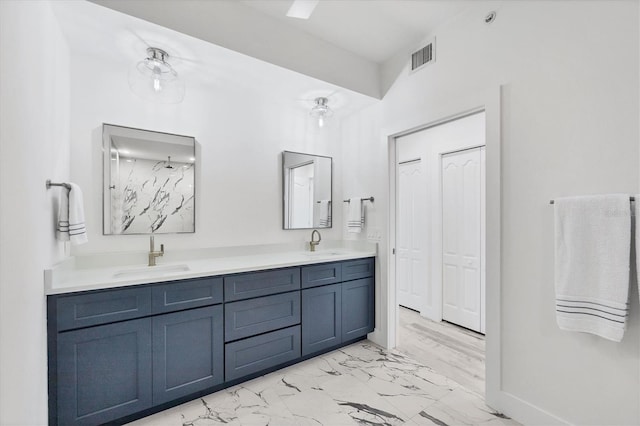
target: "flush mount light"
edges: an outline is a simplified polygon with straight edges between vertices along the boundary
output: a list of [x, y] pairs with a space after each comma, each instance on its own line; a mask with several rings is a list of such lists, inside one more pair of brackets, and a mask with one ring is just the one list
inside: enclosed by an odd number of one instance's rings
[[179, 78], [178, 74], [168, 62], [169, 54], [160, 48], [150, 47], [146, 49], [147, 54], [147, 58], [136, 63], [129, 73], [129, 84], [132, 91], [144, 99], [155, 102], [166, 103], [179, 103], [184, 99], [185, 89], [184, 82]]
[[318, 126], [322, 128], [326, 121], [326, 119], [330, 118], [333, 114], [333, 112], [327, 104], [329, 100], [325, 97], [317, 97], [314, 101], [315, 104], [311, 110], [310, 115], [318, 120]]

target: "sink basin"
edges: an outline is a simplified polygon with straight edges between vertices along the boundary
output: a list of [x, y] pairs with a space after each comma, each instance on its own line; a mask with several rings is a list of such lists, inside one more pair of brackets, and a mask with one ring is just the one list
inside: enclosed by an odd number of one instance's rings
[[310, 252], [305, 252], [303, 253], [304, 255], [312, 258], [317, 257], [324, 257], [337, 256], [346, 254], [346, 252], [342, 250], [326, 250], [322, 251]]
[[188, 265], [181, 264], [179, 265], [164, 265], [138, 268], [123, 270], [117, 272], [113, 274], [113, 278], [132, 278], [161, 276], [172, 273], [189, 271], [190, 269]]

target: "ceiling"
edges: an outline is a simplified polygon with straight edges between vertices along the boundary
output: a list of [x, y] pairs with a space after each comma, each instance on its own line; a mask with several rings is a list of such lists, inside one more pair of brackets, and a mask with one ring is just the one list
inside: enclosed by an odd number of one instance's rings
[[280, 21], [284, 25], [289, 25], [350, 52], [374, 63], [381, 64], [392, 58], [400, 51], [408, 49], [413, 50], [420, 48], [419, 44], [440, 25], [464, 11], [473, 2], [460, 0], [321, 0], [308, 20], [287, 17], [286, 13], [294, 0], [241, 0], [242, 3]]
[[257, 98], [267, 99], [270, 103], [287, 105], [306, 113], [310, 110], [316, 97], [328, 97], [337, 117], [343, 117], [374, 103], [376, 99], [338, 86], [237, 52], [113, 10], [86, 1], [68, 0], [59, 0], [53, 3], [53, 8], [72, 55], [91, 58], [123, 76], [123, 84], [127, 84], [126, 75], [129, 68], [146, 56], [146, 48], [150, 46], [160, 47], [170, 53], [170, 63], [187, 82], [187, 96], [194, 85], [207, 86], [205, 90], [248, 93]]
[[[477, 0], [320, 0], [309, 20], [287, 17], [286, 12], [294, 0], [90, 0], [92, 2], [272, 64], [375, 98], [380, 99], [396, 77], [381, 69], [395, 59], [394, 69], [402, 69], [408, 61], [410, 53], [418, 48], [440, 26], [470, 8], [485, 3]], [[398, 58], [402, 63], [397, 67]]]

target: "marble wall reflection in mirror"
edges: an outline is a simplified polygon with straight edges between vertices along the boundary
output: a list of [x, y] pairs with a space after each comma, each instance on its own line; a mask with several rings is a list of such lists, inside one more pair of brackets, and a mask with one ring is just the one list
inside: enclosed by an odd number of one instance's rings
[[191, 137], [125, 127], [108, 124], [103, 124], [104, 192], [103, 230], [104, 234], [147, 234], [170, 233], [195, 233], [195, 139]]
[[283, 186], [284, 212], [283, 229], [332, 228], [332, 158], [323, 156], [283, 151]]

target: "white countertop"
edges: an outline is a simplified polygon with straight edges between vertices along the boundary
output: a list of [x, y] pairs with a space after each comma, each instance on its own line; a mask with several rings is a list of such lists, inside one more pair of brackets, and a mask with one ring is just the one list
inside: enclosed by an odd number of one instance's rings
[[153, 267], [146, 266], [147, 256], [146, 252], [109, 253], [72, 257], [45, 271], [45, 294], [50, 295], [168, 281], [217, 275], [304, 265], [376, 256], [376, 244], [352, 241], [333, 241], [328, 243], [323, 242], [316, 252], [305, 250], [294, 244], [276, 244], [270, 245], [216, 248], [171, 252], [167, 250], [164, 257], [157, 258], [157, 266]]

